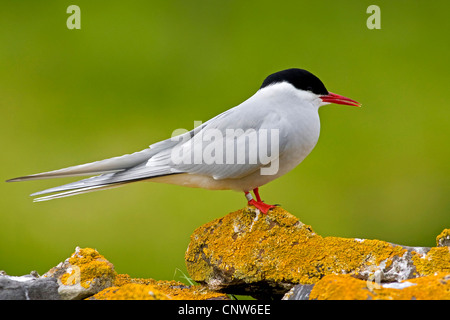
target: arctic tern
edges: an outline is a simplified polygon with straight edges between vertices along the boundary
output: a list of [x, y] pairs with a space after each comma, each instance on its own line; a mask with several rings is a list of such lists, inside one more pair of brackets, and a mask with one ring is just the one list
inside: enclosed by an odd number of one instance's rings
[[[312, 151], [318, 141], [320, 130], [319, 107], [332, 103], [361, 107], [360, 103], [348, 98], [328, 91], [323, 83], [314, 74], [302, 69], [292, 68], [269, 75], [255, 94], [237, 106], [222, 113], [190, 131], [153, 144], [141, 151], [121, 156], [47, 172], [30, 175], [7, 180], [9, 182], [62, 177], [96, 175], [89, 178], [34, 193], [30, 196], [53, 194], [34, 199], [34, 201], [43, 201], [111, 188], [138, 181], [150, 181], [216, 190], [234, 190], [244, 192], [249, 204], [266, 213], [275, 206], [264, 203], [261, 199], [258, 188], [292, 170]], [[260, 156], [263, 148], [271, 149], [269, 161]], [[277, 138], [268, 142], [262, 138], [268, 137], [267, 132], [271, 133], [271, 138]], [[200, 157], [209, 154], [213, 160]], [[250, 195], [253, 190], [256, 200]]]

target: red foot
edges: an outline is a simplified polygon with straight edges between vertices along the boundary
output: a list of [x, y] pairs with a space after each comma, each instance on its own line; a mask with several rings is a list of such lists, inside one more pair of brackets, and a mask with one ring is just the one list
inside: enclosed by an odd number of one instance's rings
[[248, 205], [251, 205], [255, 207], [260, 210], [263, 214], [267, 214], [269, 210], [276, 207], [275, 205], [271, 205], [267, 204], [262, 201], [256, 201], [253, 199], [249, 201], [248, 200]]

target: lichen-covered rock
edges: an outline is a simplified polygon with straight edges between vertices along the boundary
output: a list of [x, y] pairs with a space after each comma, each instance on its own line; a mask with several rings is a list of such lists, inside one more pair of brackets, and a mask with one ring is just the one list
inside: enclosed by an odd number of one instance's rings
[[125, 274], [117, 274], [113, 265], [96, 250], [91, 248], [81, 248], [77, 247], [71, 256], [40, 277], [36, 272], [21, 277], [9, 276], [4, 272], [0, 272], [0, 300], [35, 300], [39, 299], [48, 300], [78, 300], [82, 299], [99, 300], [224, 300], [229, 298], [225, 294], [209, 290], [206, 286], [200, 285], [187, 286], [180, 282], [174, 281], [159, 281], [151, 279], [132, 278]]
[[436, 241], [438, 247], [450, 246], [450, 229], [445, 229], [437, 236]]
[[114, 286], [107, 288], [91, 297], [87, 300], [226, 300], [229, 298], [225, 295], [217, 292], [210, 291], [207, 287], [198, 285], [194, 286], [187, 286], [180, 282], [174, 281], [159, 281], [152, 279], [142, 279], [138, 278], [134, 279], [125, 274], [118, 274]]
[[114, 266], [94, 249], [88, 248], [81, 248], [77, 247], [74, 253], [67, 259], [53, 268], [43, 275], [43, 277], [56, 278], [59, 286], [58, 292], [62, 299], [67, 300], [74, 300], [83, 299], [99, 292], [100, 291], [113, 285], [116, 274]]
[[185, 256], [187, 268], [192, 280], [206, 284], [212, 289], [229, 293], [259, 295], [278, 295], [283, 294], [296, 284], [314, 284], [327, 275], [336, 274], [350, 274], [366, 280], [376, 276], [379, 281], [399, 281], [450, 269], [450, 258], [448, 247], [436, 248], [405, 247], [378, 240], [353, 239], [334, 237], [323, 237], [315, 233], [310, 226], [304, 224], [291, 214], [279, 207], [272, 210], [267, 216], [252, 207], [247, 207], [204, 225], [195, 230]]
[[309, 296], [310, 300], [450, 300], [450, 273], [437, 272], [438, 273], [413, 279], [392, 283], [379, 283], [366, 280], [357, 279], [349, 275], [327, 275], [315, 284]]

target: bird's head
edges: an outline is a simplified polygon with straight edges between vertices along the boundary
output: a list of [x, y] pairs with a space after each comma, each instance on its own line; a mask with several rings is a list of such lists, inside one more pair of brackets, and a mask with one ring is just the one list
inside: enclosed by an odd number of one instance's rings
[[351, 99], [328, 91], [320, 79], [308, 71], [301, 69], [293, 68], [277, 72], [268, 76], [264, 81], [260, 89], [282, 83], [287, 83], [291, 85], [296, 89], [314, 99], [319, 99], [319, 106], [326, 105], [332, 103], [343, 105], [348, 105], [360, 107], [360, 103]]

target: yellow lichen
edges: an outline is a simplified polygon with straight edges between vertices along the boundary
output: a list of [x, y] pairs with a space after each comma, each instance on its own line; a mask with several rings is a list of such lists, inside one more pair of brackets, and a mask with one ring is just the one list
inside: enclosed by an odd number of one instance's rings
[[218, 299], [227, 299], [227, 296], [221, 293], [208, 290], [205, 286], [198, 285], [194, 286], [187, 286], [181, 282], [173, 281], [160, 281], [152, 279], [132, 278], [128, 275], [124, 274], [117, 274], [114, 286], [103, 290], [90, 298], [88, 299], [97, 300], [195, 300]]
[[349, 275], [328, 275], [316, 283], [310, 294], [309, 299], [314, 300], [410, 300], [429, 300], [433, 299], [437, 300], [450, 299], [450, 273], [435, 273], [437, 274], [416, 278], [401, 282], [399, 287], [395, 288], [389, 287], [383, 287], [383, 284], [377, 284], [373, 282], [357, 279]]
[[446, 244], [450, 243], [450, 229], [444, 229], [436, 238], [436, 242], [437, 246], [443, 246], [445, 242]]
[[76, 251], [68, 260], [71, 266], [71, 271], [61, 276], [60, 281], [66, 285], [72, 285], [78, 283], [84, 288], [88, 288], [93, 281], [101, 281], [102, 278], [114, 278], [115, 274], [113, 265], [94, 249], [90, 248], [77, 248]]

